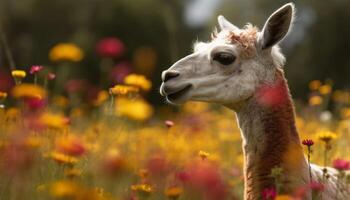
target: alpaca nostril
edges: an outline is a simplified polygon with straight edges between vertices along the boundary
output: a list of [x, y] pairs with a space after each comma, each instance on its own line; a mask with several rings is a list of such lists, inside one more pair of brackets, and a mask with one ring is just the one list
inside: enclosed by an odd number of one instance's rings
[[180, 75], [180, 73], [176, 71], [166, 71], [165, 73], [164, 71], [163, 82], [165, 82]]

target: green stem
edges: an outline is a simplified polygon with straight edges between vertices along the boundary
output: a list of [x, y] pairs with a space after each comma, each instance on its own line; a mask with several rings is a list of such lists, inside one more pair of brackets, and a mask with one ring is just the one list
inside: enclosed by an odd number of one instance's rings
[[34, 85], [37, 85], [37, 80], [38, 78], [36, 73], [34, 73]]
[[310, 162], [311, 158], [311, 148], [312, 147], [308, 146], [308, 156], [307, 154], [308, 158], [308, 167], [309, 169], [310, 183], [312, 182], [311, 166]]

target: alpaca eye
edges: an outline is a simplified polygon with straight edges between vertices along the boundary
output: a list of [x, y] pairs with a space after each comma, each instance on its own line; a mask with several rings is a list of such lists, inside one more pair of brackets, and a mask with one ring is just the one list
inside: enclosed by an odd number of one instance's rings
[[233, 63], [235, 61], [236, 57], [232, 54], [224, 52], [222, 52], [214, 54], [213, 59], [213, 60], [218, 62], [223, 65], [229, 65]]

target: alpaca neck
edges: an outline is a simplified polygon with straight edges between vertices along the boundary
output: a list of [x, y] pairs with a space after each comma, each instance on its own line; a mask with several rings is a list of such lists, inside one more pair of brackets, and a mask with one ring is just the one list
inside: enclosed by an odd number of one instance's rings
[[281, 180], [283, 185], [282, 192], [286, 193], [290, 193], [299, 187], [309, 182], [307, 171], [307, 164], [305, 160], [297, 131], [295, 125], [295, 121], [294, 110], [287, 85], [285, 80], [282, 75], [282, 79], [277, 79], [277, 86], [270, 87], [272, 91], [267, 90], [267, 94], [276, 95], [272, 98], [269, 96], [265, 100], [266, 94], [260, 94], [256, 95], [238, 109], [236, 109], [236, 112], [243, 140], [243, 149], [245, 160], [244, 170], [245, 176], [245, 199], [260, 199], [264, 189], [269, 188], [276, 188], [275, 179], [271, 177], [271, 169], [278, 167], [283, 169]]

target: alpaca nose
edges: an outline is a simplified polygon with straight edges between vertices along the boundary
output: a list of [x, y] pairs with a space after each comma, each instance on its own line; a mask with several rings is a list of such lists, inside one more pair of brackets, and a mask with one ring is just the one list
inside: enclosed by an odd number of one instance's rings
[[165, 71], [163, 71], [162, 75], [162, 79], [164, 83], [165, 82], [180, 75], [181, 74], [177, 71], [169, 70]]

